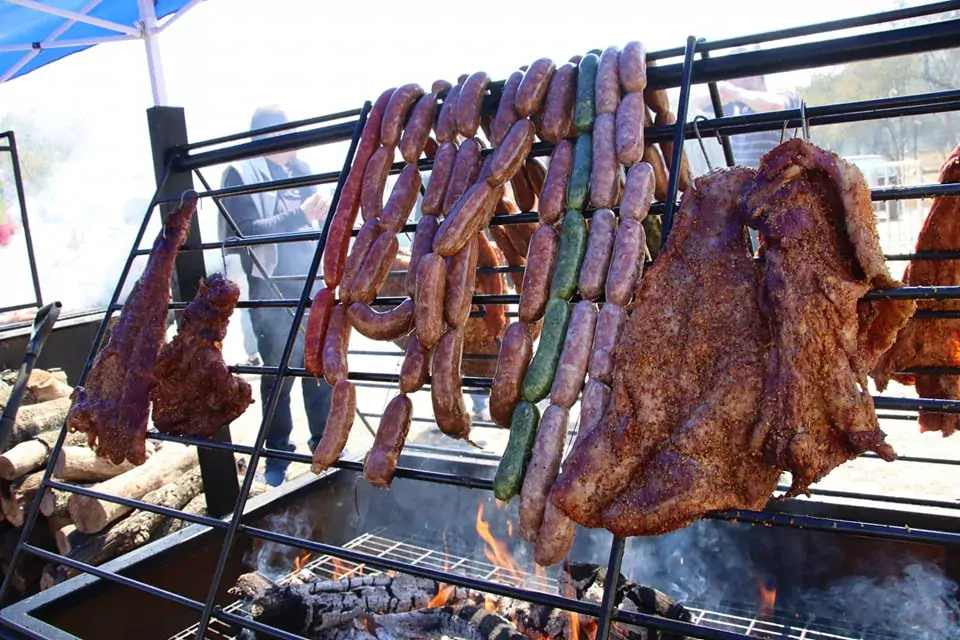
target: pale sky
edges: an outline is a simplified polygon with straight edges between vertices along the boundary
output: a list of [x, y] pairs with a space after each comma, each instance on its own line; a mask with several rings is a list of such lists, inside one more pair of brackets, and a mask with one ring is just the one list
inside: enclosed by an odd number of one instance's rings
[[[388, 87], [416, 80], [427, 87], [432, 81], [482, 69], [498, 80], [542, 55], [561, 60], [588, 50], [640, 39], [652, 50], [683, 45], [688, 35], [715, 39], [841, 18], [895, 7], [895, 0], [811, 0], [791, 6], [762, 1], [651, 3], [645, 12], [636, 9], [641, 3], [598, 1], [581, 4], [582, 14], [558, 4], [491, 1], [483, 3], [309, 2], [301, 0], [205, 0], [160, 36], [169, 105], [185, 107], [189, 135], [196, 140], [249, 129], [249, 116], [260, 103], [279, 102], [293, 119], [358, 107]], [[145, 111], [152, 103], [142, 42], [103, 44], [0, 86], [0, 113], [27, 114], [50, 135], [62, 137], [75, 145], [71, 158], [44, 193], [27, 193], [44, 288], [70, 308], [92, 304], [110, 290], [135, 233], [138, 201], [148, 201], [153, 185]], [[301, 154], [317, 172], [340, 168], [343, 147], [324, 154], [307, 150]], [[21, 249], [16, 244], [0, 251], [0, 269], [4, 274], [27, 273]], [[27, 278], [9, 278], [0, 297], [0, 306], [23, 301], [30, 293]], [[772, 87], [807, 83], [809, 72], [771, 78]], [[204, 233], [214, 231], [214, 209], [201, 211]], [[220, 171], [211, 168], [207, 178], [217, 183]]]

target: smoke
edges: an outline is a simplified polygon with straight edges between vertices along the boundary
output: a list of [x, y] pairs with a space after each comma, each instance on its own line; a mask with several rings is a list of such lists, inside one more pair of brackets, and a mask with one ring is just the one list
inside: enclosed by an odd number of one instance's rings
[[[960, 610], [957, 603], [958, 586], [935, 563], [911, 559], [903, 546], [889, 546], [855, 559], [850, 570], [860, 575], [830, 576], [847, 570], [850, 558], [839, 546], [830, 542], [830, 534], [777, 531], [765, 528], [751, 529], [720, 521], [701, 521], [668, 535], [628, 540], [621, 572], [630, 579], [659, 589], [681, 603], [723, 613], [732, 606], [759, 614], [761, 608], [760, 587], [777, 587], [776, 615], [789, 617], [795, 623], [802, 622], [836, 628], [835, 633], [854, 632], [857, 636], [925, 640], [960, 638]], [[600, 558], [610, 544], [599, 545], [595, 555]], [[817, 539], [800, 544], [801, 536], [811, 536]], [[823, 586], [809, 587], [812, 582], [824, 582]]]
[[[263, 541], [259, 546], [255, 545], [244, 557], [244, 565], [255, 566], [258, 572], [272, 581], [276, 581], [294, 570], [295, 560], [304, 554], [303, 550], [269, 541]], [[310, 539], [313, 533], [309, 515], [306, 509], [294, 507], [268, 514], [258, 526], [265, 529], [304, 539]]]

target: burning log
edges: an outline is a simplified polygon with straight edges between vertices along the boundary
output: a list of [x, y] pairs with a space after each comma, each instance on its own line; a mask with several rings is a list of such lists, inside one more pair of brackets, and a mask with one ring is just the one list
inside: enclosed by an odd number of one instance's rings
[[[148, 493], [178, 479], [199, 464], [195, 448], [171, 443], [167, 443], [143, 464], [115, 477], [95, 485], [95, 489], [104, 493], [125, 498], [140, 499]], [[131, 507], [86, 496], [75, 494], [68, 499], [68, 508], [71, 518], [80, 532], [94, 534], [103, 530], [106, 526], [132, 511]]]
[[[95, 536], [70, 534], [68, 557], [95, 566], [128, 552], [145, 544], [155, 538], [154, 533], [167, 518], [163, 515], [144, 510], [136, 510], [133, 514], [114, 525], [107, 530]], [[142, 497], [143, 501], [152, 504], [180, 510], [203, 490], [199, 469], [194, 469]], [[51, 572], [48, 565], [40, 588], [47, 588], [79, 573], [76, 569], [64, 566], [55, 567]]]
[[[282, 585], [274, 585], [261, 575], [254, 573], [242, 576], [230, 593], [251, 602], [251, 613], [258, 622], [308, 637], [335, 637], [339, 640], [370, 640], [363, 634], [385, 640], [378, 628], [387, 629], [387, 635], [403, 638], [449, 635], [477, 640], [492, 640], [497, 635], [483, 635], [494, 630], [537, 640], [571, 640], [588, 635], [581, 628], [594, 624], [568, 612], [527, 602], [444, 585], [432, 580], [402, 575], [379, 575]], [[620, 575], [615, 602], [620, 609], [688, 621], [691, 615], [684, 608], [657, 590], [630, 582]], [[606, 569], [597, 565], [570, 564], [565, 566], [565, 586], [576, 599], [600, 603]], [[681, 640], [678, 636], [618, 623], [611, 626], [611, 637], [617, 640]], [[479, 610], [493, 612], [494, 618], [474, 617]], [[352, 624], [361, 619], [366, 622], [361, 629]], [[508, 620], [509, 628], [497, 626]], [[467, 623], [463, 618], [464, 611], [469, 613]], [[475, 628], [468, 625], [470, 620], [476, 623]]]
[[[49, 370], [34, 369], [31, 373], [26, 385], [26, 392], [21, 402], [22, 405], [36, 404], [59, 398], [69, 398], [72, 392], [72, 388], [67, 382], [66, 374], [61, 370]], [[19, 371], [7, 370], [0, 374], [0, 407], [5, 407], [11, 394], [13, 387], [19, 376]]]

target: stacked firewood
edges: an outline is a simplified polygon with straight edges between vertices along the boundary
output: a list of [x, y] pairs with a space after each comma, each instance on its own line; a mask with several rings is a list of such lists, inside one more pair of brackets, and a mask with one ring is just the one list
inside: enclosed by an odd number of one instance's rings
[[[61, 370], [34, 370], [27, 384], [27, 391], [18, 411], [15, 425], [0, 455], [0, 569], [5, 574], [28, 513], [40, 487], [48, 461], [71, 403], [72, 388]], [[52, 480], [92, 489], [109, 495], [132, 499], [193, 514], [206, 515], [206, 506], [196, 449], [175, 442], [147, 443], [148, 460], [137, 467], [128, 462], [118, 465], [96, 455], [83, 433], [69, 433], [54, 464]], [[38, 518], [31, 535], [31, 543], [75, 560], [96, 566], [187, 526], [185, 521], [59, 489], [47, 488], [41, 499]], [[21, 597], [52, 586], [77, 574], [77, 570], [58, 564], [46, 564], [27, 553], [19, 564], [12, 584]], [[2, 372], [0, 376], [0, 408], [5, 406], [18, 372]], [[255, 483], [253, 491], [262, 493], [264, 486]]]

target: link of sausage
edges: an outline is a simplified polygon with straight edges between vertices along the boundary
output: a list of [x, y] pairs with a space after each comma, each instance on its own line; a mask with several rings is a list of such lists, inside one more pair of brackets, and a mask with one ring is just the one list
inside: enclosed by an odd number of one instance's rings
[[381, 232], [378, 218], [370, 218], [364, 222], [356, 237], [345, 266], [344, 274], [339, 287], [339, 296], [340, 300], [348, 303], [353, 301], [353, 288], [354, 282], [366, 258], [370, 248]]
[[483, 226], [491, 211], [495, 206], [494, 198], [497, 192], [486, 182], [478, 182], [469, 188], [440, 226], [434, 239], [433, 250], [444, 257], [450, 257], [459, 251]]
[[383, 195], [394, 155], [394, 148], [381, 146], [371, 157], [365, 170], [361, 195], [361, 214], [364, 220], [368, 220], [372, 218], [379, 218], [382, 213], [383, 203]]
[[408, 164], [403, 169], [391, 192], [380, 218], [380, 226], [385, 232], [399, 233], [405, 225], [416, 203], [422, 183], [421, 176], [416, 164]]
[[418, 267], [417, 286], [415, 301], [415, 321], [416, 333], [422, 346], [428, 350], [433, 349], [441, 337], [444, 330], [443, 312], [446, 283], [446, 266], [443, 257], [435, 253], [429, 253], [422, 258]]
[[421, 212], [425, 215], [438, 215], [442, 213], [445, 196], [458, 152], [458, 148], [455, 142], [449, 141], [441, 144], [436, 154], [428, 183], [426, 187], [421, 205]]
[[437, 119], [435, 127], [435, 131], [438, 141], [442, 143], [455, 140], [458, 132], [456, 118], [456, 107], [462, 84], [458, 84], [449, 90], [442, 103]]
[[318, 291], [314, 297], [310, 306], [304, 340], [304, 365], [307, 372], [317, 378], [323, 375], [322, 362], [322, 353], [326, 331], [331, 311], [335, 302], [332, 290], [325, 287]]
[[444, 301], [444, 318], [451, 327], [458, 328], [462, 327], [468, 320], [472, 305], [472, 299], [476, 282], [476, 272], [479, 252], [477, 234], [466, 243], [457, 253], [447, 259], [447, 282]]
[[347, 380], [348, 372], [348, 349], [351, 332], [351, 326], [343, 303], [337, 303], [331, 312], [323, 348], [323, 364], [324, 378], [328, 384], [332, 386], [343, 380]]
[[541, 138], [552, 143], [556, 143], [566, 136], [571, 127], [576, 94], [577, 68], [575, 64], [568, 62], [559, 66], [552, 77], [542, 110], [542, 117]]
[[390, 97], [395, 89], [391, 88], [382, 93], [371, 108], [357, 147], [351, 168], [341, 191], [341, 195], [327, 234], [323, 258], [323, 275], [325, 284], [330, 290], [338, 286], [343, 276], [352, 231], [359, 212], [364, 173], [369, 159], [380, 144], [380, 128], [383, 115]]
[[640, 41], [631, 41], [624, 46], [619, 59], [619, 79], [624, 88], [628, 93], [643, 92], [647, 85], [646, 62], [646, 49]]
[[414, 312], [414, 303], [412, 299], [406, 299], [403, 303], [383, 312], [376, 311], [369, 304], [361, 302], [352, 303], [348, 308], [348, 317], [354, 329], [366, 337], [375, 340], [393, 340], [409, 334], [413, 330]]
[[356, 412], [356, 390], [352, 383], [344, 379], [334, 385], [330, 400], [330, 407], [322, 437], [313, 453], [311, 471], [315, 474], [319, 474], [333, 465], [339, 458], [348, 440]]
[[514, 322], [509, 326], [504, 334], [489, 397], [489, 411], [494, 422], [505, 429], [510, 427], [513, 412], [522, 397], [522, 383], [533, 354], [533, 345], [526, 326], [520, 322]]
[[654, 169], [649, 163], [641, 162], [632, 167], [629, 171], [621, 200], [619, 212], [621, 217], [642, 221], [646, 217], [654, 197], [655, 184]]
[[493, 187], [498, 187], [512, 179], [523, 166], [534, 140], [535, 132], [533, 123], [528, 119], [520, 119], [513, 125], [501, 144], [492, 155], [489, 174], [486, 179]]
[[602, 114], [616, 114], [620, 99], [619, 60], [619, 50], [614, 46], [610, 46], [601, 53], [596, 75], [595, 94], [596, 112], [598, 116]]
[[428, 142], [436, 114], [437, 100], [436, 93], [432, 92], [422, 96], [413, 108], [399, 143], [399, 149], [402, 157], [407, 163], [415, 164], [423, 153]]
[[392, 95], [384, 113], [380, 136], [383, 147], [395, 148], [399, 143], [403, 126], [409, 112], [417, 100], [424, 95], [424, 90], [419, 84], [409, 83], [398, 88]]
[[432, 251], [432, 244], [439, 225], [438, 219], [431, 215], [423, 215], [418, 222], [411, 248], [411, 252], [405, 279], [405, 289], [408, 296], [414, 298], [416, 294], [417, 271], [421, 258]]
[[547, 58], [540, 58], [532, 63], [524, 74], [519, 84], [515, 101], [515, 111], [521, 117], [529, 117], [539, 109], [549, 87], [550, 82], [555, 72], [556, 67], [553, 61]]
[[411, 337], [406, 349], [399, 376], [399, 385], [402, 393], [411, 394], [421, 389], [426, 383], [429, 377], [431, 352], [425, 349], [415, 333]]
[[519, 507], [519, 528], [521, 537], [528, 541], [535, 541], [539, 532], [550, 489], [558, 475], [565, 441], [568, 412], [566, 408], [551, 404], [543, 413], [537, 432], [531, 457], [524, 478], [520, 494]]
[[614, 353], [627, 317], [624, 309], [615, 303], [607, 301], [603, 306], [598, 316], [591, 355], [588, 366], [588, 372], [591, 378], [607, 384], [612, 384], [613, 372]]
[[567, 140], [562, 140], [556, 146], [552, 152], [543, 188], [540, 194], [539, 220], [541, 224], [556, 225], [560, 220], [565, 212], [567, 184], [571, 173], [573, 158], [573, 143]]
[[[486, 235], [485, 231], [479, 231], [477, 235], [478, 251], [478, 267], [497, 267], [505, 265], [502, 255]], [[506, 305], [500, 304], [487, 304], [482, 306], [484, 325], [491, 336], [498, 337], [506, 324]], [[477, 291], [491, 295], [502, 295], [506, 289], [503, 275], [498, 273], [477, 274]]]
[[616, 153], [616, 133], [615, 116], [608, 113], [597, 114], [594, 124], [593, 135], [593, 154], [591, 178], [589, 194], [591, 204], [598, 208], [612, 208], [616, 203], [619, 184], [619, 165]]
[[480, 121], [480, 115], [483, 99], [490, 77], [483, 71], [472, 73], [463, 84], [457, 100], [456, 111], [456, 116], [458, 131], [465, 138], [473, 138], [479, 129]]
[[496, 115], [491, 128], [490, 140], [494, 146], [498, 147], [514, 123], [520, 118], [515, 109], [515, 102], [517, 91], [524, 74], [522, 71], [514, 71], [505, 82]]
[[[685, 191], [690, 188], [692, 181], [692, 172], [687, 157], [682, 148], [681, 149], [680, 165], [678, 179], [678, 187], [681, 192]], [[672, 112], [666, 111], [656, 115], [654, 122], [656, 126], [674, 126], [676, 123], [676, 117]], [[665, 164], [672, 166], [674, 151], [674, 147], [673, 140], [664, 140], [660, 144]]]
[[519, 301], [518, 314], [520, 321], [526, 324], [532, 324], [543, 316], [549, 297], [549, 292], [557, 257], [560, 240], [558, 232], [551, 226], [540, 226], [533, 234], [527, 256], [522, 288], [523, 292]]
[[629, 304], [643, 269], [645, 236], [642, 223], [632, 219], [622, 219], [617, 231], [613, 254], [607, 276], [605, 295], [607, 302], [611, 302], [625, 308]]
[[379, 488], [386, 488], [390, 486], [395, 475], [398, 461], [411, 425], [413, 409], [411, 400], [404, 394], [396, 396], [390, 401], [382, 414], [374, 442], [364, 459], [363, 471], [365, 479], [372, 485]]
[[642, 92], [634, 92], [626, 95], [621, 102], [616, 115], [616, 149], [619, 162], [624, 165], [631, 167], [642, 159], [644, 147], [644, 133], [645, 107]]
[[583, 386], [593, 343], [598, 314], [596, 306], [593, 302], [584, 300], [577, 303], [573, 310], [551, 390], [550, 398], [552, 403], [568, 409], [573, 406]]
[[572, 448], [576, 448], [579, 444], [600, 422], [608, 410], [612, 392], [608, 385], [596, 379], [591, 379], [586, 384], [582, 394], [579, 423], [577, 435]]
[[463, 344], [463, 333], [461, 329], [450, 329], [441, 338], [434, 351], [432, 362], [431, 395], [435, 418], [441, 431], [453, 439], [465, 439], [469, 437], [471, 420], [464, 403], [462, 389], [461, 367]]
[[447, 215], [476, 180], [481, 168], [481, 148], [479, 143], [476, 139], [470, 138], [461, 144], [455, 160], [442, 205], [442, 214]]
[[386, 281], [399, 249], [399, 241], [396, 233], [386, 232], [378, 236], [371, 246], [366, 258], [353, 283], [351, 291], [351, 300], [363, 302], [368, 304], [375, 298]]
[[661, 202], [665, 201], [667, 197], [668, 187], [668, 173], [663, 159], [657, 146], [650, 144], [645, 144], [644, 154], [641, 161], [649, 164], [653, 170], [654, 180], [654, 195], [656, 199]]
[[591, 219], [587, 248], [579, 275], [578, 287], [581, 297], [587, 300], [596, 300], [603, 293], [607, 273], [611, 259], [616, 233], [617, 220], [612, 210], [608, 209], [597, 209]]

